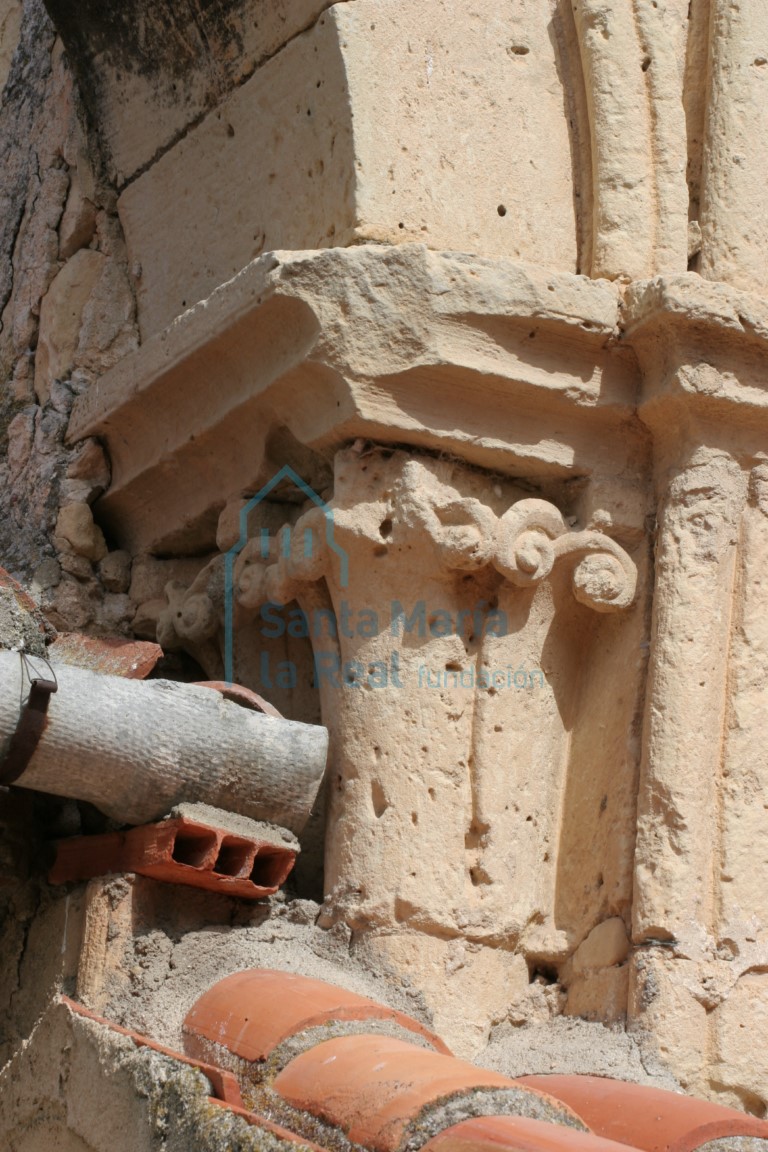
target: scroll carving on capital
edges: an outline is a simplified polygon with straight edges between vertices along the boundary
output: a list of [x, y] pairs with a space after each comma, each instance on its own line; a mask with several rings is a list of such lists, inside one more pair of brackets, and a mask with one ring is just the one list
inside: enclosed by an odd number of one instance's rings
[[568, 556], [578, 558], [572, 574], [573, 593], [578, 601], [600, 612], [613, 612], [629, 607], [635, 598], [637, 583], [637, 568], [626, 551], [611, 538], [598, 531], [571, 531], [555, 505], [539, 499], [524, 499], [515, 504], [499, 519], [492, 554], [492, 565], [511, 583], [522, 586], [529, 586], [549, 576], [557, 561]]
[[166, 607], [158, 619], [157, 640], [167, 651], [186, 651], [201, 665], [209, 679], [220, 680], [223, 675], [222, 640], [224, 583], [223, 578], [224, 557], [217, 556], [202, 569], [190, 586], [177, 581], [170, 581], [165, 588]]
[[[423, 483], [412, 463], [404, 469], [402, 486], [397, 484], [383, 520], [370, 536], [374, 559], [396, 544], [400, 530], [419, 537], [422, 550], [428, 544], [446, 571], [478, 572], [490, 566], [510, 583], [527, 588], [547, 578], [559, 561], [575, 560], [571, 574], [573, 594], [578, 601], [599, 612], [617, 612], [629, 607], [636, 597], [637, 568], [630, 556], [614, 539], [597, 530], [573, 530], [555, 505], [542, 499], [520, 498], [501, 514], [475, 497], [464, 497]], [[283, 604], [296, 598], [302, 586], [330, 576], [327, 523], [329, 514], [313, 507], [300, 517], [292, 530], [286, 529], [289, 545], [271, 549], [278, 558], [270, 563], [251, 541], [240, 556], [236, 572], [239, 603], [254, 609], [266, 601]], [[350, 522], [356, 510], [331, 506], [332, 526], [364, 540], [367, 535]]]

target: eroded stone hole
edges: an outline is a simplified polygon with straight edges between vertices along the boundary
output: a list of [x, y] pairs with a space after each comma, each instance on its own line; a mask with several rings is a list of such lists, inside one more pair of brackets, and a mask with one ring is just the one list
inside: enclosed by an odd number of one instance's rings
[[474, 865], [469, 871], [471, 882], [474, 887], [492, 884], [492, 880], [484, 868], [480, 865]]
[[372, 784], [371, 795], [374, 812], [377, 818], [381, 818], [388, 807], [388, 802], [382, 786], [379, 781], [375, 780]]
[[558, 975], [557, 968], [551, 964], [535, 960], [528, 960], [529, 982], [531, 984], [536, 983], [547, 986], [553, 985], [558, 983]]
[[393, 528], [393, 523], [391, 518], [385, 518], [380, 525], [380, 534], [385, 540], [391, 536]]

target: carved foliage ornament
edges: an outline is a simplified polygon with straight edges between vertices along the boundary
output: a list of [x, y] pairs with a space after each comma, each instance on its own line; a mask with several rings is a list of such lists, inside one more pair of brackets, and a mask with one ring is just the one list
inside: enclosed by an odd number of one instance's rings
[[[500, 517], [475, 498], [462, 498], [454, 493], [444, 499], [423, 491], [414, 500], [412, 491], [401, 511], [405, 520], [437, 548], [443, 564], [449, 570], [474, 571], [491, 566], [512, 584], [527, 588], [547, 578], [557, 562], [568, 556], [575, 561], [571, 579], [575, 599], [596, 611], [608, 614], [628, 608], [635, 598], [637, 581], [637, 567], [622, 547], [600, 531], [572, 531], [555, 505], [540, 499], [524, 499], [515, 503]], [[261, 541], [249, 542], [240, 554], [235, 567], [235, 595], [239, 607], [255, 613], [263, 603], [287, 604], [328, 573], [330, 556], [321, 548], [325, 535], [325, 513], [312, 507], [291, 528], [287, 525], [274, 537], [266, 558]], [[162, 642], [168, 647], [210, 644], [221, 625], [221, 601], [222, 557], [217, 557], [187, 592], [177, 586], [168, 589], [169, 608], [161, 619]], [[321, 544], [310, 552], [305, 545], [308, 534]]]

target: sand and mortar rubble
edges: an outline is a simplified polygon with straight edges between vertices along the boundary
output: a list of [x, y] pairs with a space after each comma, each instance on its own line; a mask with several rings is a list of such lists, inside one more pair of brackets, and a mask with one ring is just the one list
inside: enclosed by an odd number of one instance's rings
[[[320, 906], [309, 900], [285, 900], [282, 895], [251, 905], [189, 891], [182, 904], [172, 887], [139, 880], [131, 884], [121, 879], [112, 882], [116, 916], [108, 931], [117, 936], [123, 914], [129, 914], [133, 925], [118, 955], [119, 965], [111, 969], [106, 982], [107, 998], [101, 1012], [120, 1024], [146, 1034], [174, 1049], [182, 1046], [182, 1021], [200, 995], [222, 978], [242, 969], [262, 967], [297, 973], [336, 984], [405, 1012], [428, 1024], [422, 1001], [403, 984], [363, 968], [350, 953], [350, 933], [342, 925], [326, 931], [314, 925]], [[155, 914], [142, 926], [147, 901]]]
[[675, 1091], [680, 1089], [677, 1081], [635, 1037], [627, 1033], [621, 1024], [606, 1025], [573, 1017], [556, 1017], [547, 1023], [516, 1027], [505, 1024], [495, 1030], [486, 1049], [477, 1059], [478, 1064], [511, 1077], [540, 1074], [577, 1074], [603, 1076]]
[[[110, 882], [114, 912], [110, 933], [119, 937], [121, 922], [131, 908], [132, 931], [114, 955], [121, 963], [107, 974], [106, 999], [99, 1011], [114, 1021], [179, 1050], [183, 1049], [182, 1022], [194, 1003], [212, 985], [238, 970], [262, 967], [297, 973], [336, 984], [412, 1016], [429, 1029], [434, 1025], [421, 995], [409, 986], [407, 978], [381, 967], [373, 971], [364, 953], [357, 952], [350, 931], [339, 923], [328, 931], [315, 925], [321, 906], [309, 900], [287, 898], [282, 893], [255, 906], [190, 891], [182, 903], [172, 887], [144, 880], [120, 879]], [[677, 1083], [622, 1027], [560, 1017], [544, 1024], [516, 1028], [505, 1022], [496, 1028], [486, 1049], [474, 1059], [477, 1064], [510, 1076], [552, 1072], [604, 1075], [675, 1090]]]

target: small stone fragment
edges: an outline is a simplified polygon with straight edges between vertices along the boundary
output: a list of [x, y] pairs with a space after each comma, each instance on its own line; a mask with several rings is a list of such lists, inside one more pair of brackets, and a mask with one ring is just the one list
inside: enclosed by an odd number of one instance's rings
[[101, 613], [101, 623], [110, 631], [122, 631], [130, 622], [134, 614], [134, 605], [128, 596], [124, 594], [115, 594], [109, 593], [104, 596]]
[[93, 576], [93, 566], [91, 561], [85, 557], [74, 552], [68, 551], [59, 551], [59, 563], [62, 571], [73, 576], [79, 580], [90, 580]]
[[69, 465], [66, 475], [68, 479], [84, 480], [104, 489], [108, 487], [110, 480], [110, 469], [106, 454], [99, 441], [94, 438], [89, 438], [81, 442], [79, 453]]
[[130, 585], [131, 571], [131, 558], [128, 552], [121, 550], [110, 553], [102, 559], [99, 565], [99, 575], [102, 582], [107, 591], [113, 593], [127, 593]]
[[41, 405], [49, 399], [52, 380], [69, 373], [74, 367], [84, 309], [99, 276], [105, 259], [101, 253], [85, 249], [76, 253], [56, 276], [42, 302], [40, 314], [40, 325], [35, 370], [35, 390]]
[[90, 506], [85, 503], [75, 503], [62, 508], [59, 514], [54, 535], [67, 541], [74, 552], [93, 561], [98, 561], [105, 557], [108, 550], [102, 531], [94, 522]]
[[59, 563], [56, 559], [49, 557], [41, 562], [35, 570], [32, 579], [32, 592], [40, 592], [57, 586], [61, 579], [61, 567]]
[[629, 942], [624, 921], [619, 917], [614, 917], [599, 924], [592, 930], [576, 950], [572, 958], [573, 970], [577, 972], [590, 968], [606, 968], [621, 964], [627, 958], [629, 951]]
[[166, 602], [162, 599], [152, 599], [141, 604], [136, 611], [131, 624], [131, 630], [137, 638], [155, 641], [157, 636], [157, 628], [160, 615], [166, 607]]

